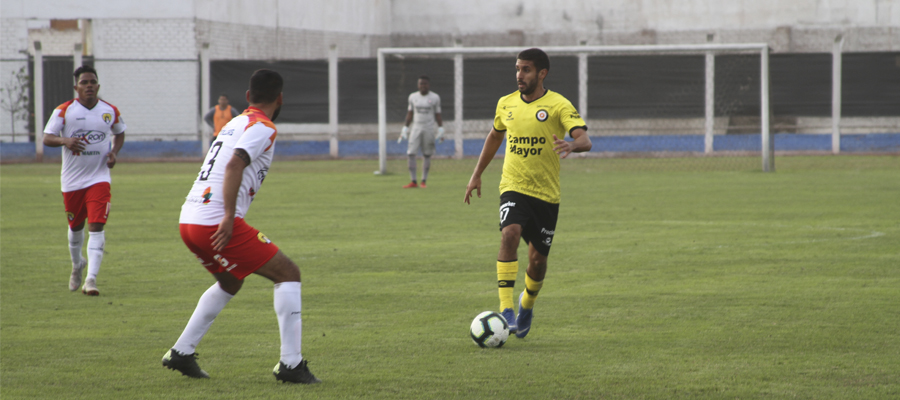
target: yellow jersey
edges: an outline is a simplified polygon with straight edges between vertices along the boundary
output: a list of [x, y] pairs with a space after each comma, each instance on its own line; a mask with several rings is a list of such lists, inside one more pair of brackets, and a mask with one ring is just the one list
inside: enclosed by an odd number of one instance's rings
[[560, 94], [547, 90], [543, 96], [531, 102], [524, 101], [518, 91], [503, 97], [498, 102], [493, 127], [499, 132], [506, 132], [507, 147], [499, 189], [501, 194], [508, 191], [513, 191], [534, 197], [553, 204], [560, 204], [560, 185], [559, 181], [560, 163], [559, 155], [553, 151], [553, 134], [562, 139], [576, 128], [587, 129], [586, 124], [572, 104]]

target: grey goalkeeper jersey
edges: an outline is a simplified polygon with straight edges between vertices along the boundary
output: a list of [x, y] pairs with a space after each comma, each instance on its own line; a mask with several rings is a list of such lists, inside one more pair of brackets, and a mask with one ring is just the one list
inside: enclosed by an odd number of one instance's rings
[[413, 130], [420, 129], [435, 129], [436, 123], [435, 114], [441, 114], [440, 96], [430, 90], [428, 94], [424, 95], [417, 91], [411, 94], [408, 99], [408, 111], [414, 111], [412, 126]]

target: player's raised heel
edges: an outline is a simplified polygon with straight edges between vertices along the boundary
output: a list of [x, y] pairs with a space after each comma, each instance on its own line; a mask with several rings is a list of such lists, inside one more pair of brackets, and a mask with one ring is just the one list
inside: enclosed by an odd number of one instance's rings
[[82, 290], [83, 294], [90, 296], [99, 296], [99, 291], [96, 286], [96, 281], [92, 278], [88, 278], [85, 282]]
[[275, 367], [273, 373], [277, 381], [306, 384], [316, 384], [322, 382], [312, 374], [308, 368], [308, 361], [304, 358], [297, 366], [290, 370], [281, 360]]
[[515, 314], [512, 308], [508, 308], [503, 310], [502, 310], [501, 314], [507, 321], [509, 328], [509, 333], [517, 333], [517, 323]]
[[170, 349], [164, 356], [162, 359], [162, 365], [167, 368], [181, 372], [184, 375], [193, 378], [209, 378], [208, 374], [200, 368], [196, 361], [197, 354], [183, 355], [179, 353], [174, 349]]
[[518, 309], [518, 316], [516, 320], [516, 324], [518, 328], [517, 332], [515, 333], [516, 337], [520, 338], [524, 338], [529, 332], [533, 317], [533, 309], [526, 309], [522, 307], [522, 299], [525, 293], [524, 290], [519, 298]]
[[81, 286], [83, 277], [83, 272], [87, 263], [87, 262], [83, 257], [78, 265], [73, 265], [72, 272], [70, 277], [69, 286], [69, 291], [77, 291], [80, 286]]

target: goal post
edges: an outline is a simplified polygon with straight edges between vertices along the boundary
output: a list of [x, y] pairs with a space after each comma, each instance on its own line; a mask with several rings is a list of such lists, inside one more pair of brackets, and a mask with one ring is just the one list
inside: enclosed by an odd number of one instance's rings
[[[576, 106], [583, 119], [588, 120], [588, 79], [588, 56], [643, 55], [702, 55], [705, 61], [704, 82], [704, 96], [703, 153], [710, 154], [714, 151], [715, 108], [716, 90], [715, 86], [716, 56], [722, 54], [760, 54], [759, 85], [759, 112], [762, 171], [774, 173], [774, 146], [770, 132], [769, 75], [769, 46], [763, 42], [742, 44], [635, 45], [627, 46], [556, 46], [540, 47], [549, 55], [573, 56], [577, 58], [578, 97]], [[377, 55], [378, 141], [379, 168], [375, 174], [386, 174], [387, 138], [386, 57], [445, 57], [454, 61], [454, 126], [453, 135], [455, 147], [454, 158], [462, 158], [463, 154], [463, 71], [465, 57], [504, 56], [514, 56], [526, 47], [424, 47], [420, 48], [378, 48]]]

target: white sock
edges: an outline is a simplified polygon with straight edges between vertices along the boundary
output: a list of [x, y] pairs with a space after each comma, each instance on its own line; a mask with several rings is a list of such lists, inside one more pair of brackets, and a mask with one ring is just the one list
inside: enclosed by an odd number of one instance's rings
[[98, 232], [89, 232], [88, 247], [88, 268], [87, 279], [96, 279], [98, 273], [103, 259], [105, 243], [105, 231], [100, 231]]
[[431, 159], [430, 161], [431, 156], [425, 156], [424, 158], [423, 165], [423, 169], [422, 182], [424, 182], [427, 180], [429, 171], [430, 169]]
[[76, 231], [72, 231], [70, 227], [68, 230], [68, 237], [69, 249], [72, 262], [73, 266], [77, 265], [82, 262], [82, 249], [84, 241], [84, 230]]
[[215, 282], [201, 297], [185, 329], [173, 347], [177, 351], [185, 355], [189, 355], [194, 353], [197, 346], [209, 329], [217, 316], [227, 304], [234, 296], [226, 292]]
[[288, 368], [293, 368], [297, 366], [302, 359], [301, 350], [302, 328], [301, 299], [301, 282], [290, 281], [279, 283], [274, 285], [274, 308], [278, 319], [281, 341], [281, 362], [285, 364]]
[[412, 181], [416, 181], [416, 155], [408, 155], [408, 168], [410, 172], [411, 180]]

